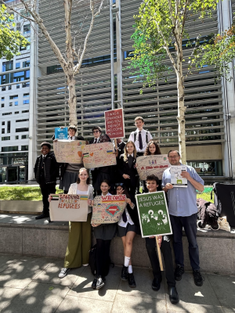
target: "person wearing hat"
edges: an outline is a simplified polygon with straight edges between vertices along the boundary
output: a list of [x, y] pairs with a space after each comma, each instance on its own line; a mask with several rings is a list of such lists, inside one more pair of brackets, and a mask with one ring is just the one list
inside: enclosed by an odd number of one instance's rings
[[[64, 163], [60, 164], [60, 184], [59, 188], [63, 190], [65, 194], [67, 194], [70, 186], [71, 184], [76, 182], [80, 168], [84, 167], [83, 166], [83, 163], [79, 164], [67, 163]], [[83, 140], [85, 139], [81, 136], [76, 136], [77, 127], [74, 125], [70, 125], [68, 128], [68, 140]]]
[[42, 213], [40, 215], [36, 217], [36, 219], [40, 219], [49, 217], [49, 207], [48, 196], [55, 193], [56, 180], [58, 172], [58, 165], [55, 158], [54, 153], [50, 151], [51, 149], [51, 144], [48, 142], [44, 142], [42, 143], [41, 144], [41, 155], [37, 157], [34, 169], [35, 177], [36, 180], [40, 186], [41, 192], [42, 193], [43, 209]]

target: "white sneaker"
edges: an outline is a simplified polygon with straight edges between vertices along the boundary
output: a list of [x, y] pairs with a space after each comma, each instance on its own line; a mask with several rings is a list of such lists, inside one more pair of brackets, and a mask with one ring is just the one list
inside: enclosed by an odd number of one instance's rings
[[62, 268], [58, 276], [60, 278], [64, 278], [68, 273], [70, 269], [71, 268]]

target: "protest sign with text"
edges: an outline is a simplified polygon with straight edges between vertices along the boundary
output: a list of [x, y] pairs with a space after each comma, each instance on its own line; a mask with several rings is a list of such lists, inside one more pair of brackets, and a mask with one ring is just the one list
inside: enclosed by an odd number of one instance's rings
[[87, 221], [88, 209], [88, 196], [86, 195], [80, 195], [64, 194], [61, 194], [57, 195], [51, 195], [52, 197], [50, 204], [50, 217], [51, 221], [76, 221], [85, 222]]
[[111, 139], [124, 138], [125, 136], [124, 120], [123, 109], [121, 108], [119, 109], [112, 110], [106, 111], [104, 112], [105, 118], [105, 125], [106, 133]]
[[156, 155], [142, 156], [137, 158], [136, 165], [137, 171], [141, 180], [146, 180], [147, 176], [153, 174], [159, 178], [161, 181], [164, 170], [170, 166], [170, 164], [168, 160], [167, 154], [163, 154], [161, 155]]
[[68, 127], [56, 127], [55, 130], [55, 139], [63, 140], [67, 140], [68, 136]]
[[91, 224], [96, 224], [117, 223], [120, 219], [123, 212], [126, 206], [126, 196], [124, 195], [109, 195], [105, 196], [97, 196], [94, 198], [94, 202], [93, 206]]
[[183, 165], [179, 166], [171, 166], [170, 170], [171, 176], [171, 184], [177, 187], [187, 187], [187, 179], [182, 177], [181, 175], [182, 171], [187, 171], [187, 167], [186, 165]]
[[167, 203], [166, 201], [165, 194], [163, 191], [136, 195], [136, 199], [139, 218], [142, 237], [156, 236], [161, 235], [165, 235], [172, 234], [172, 230], [169, 216]]
[[53, 142], [53, 147], [56, 159], [58, 163], [68, 163], [81, 164], [82, 162], [82, 149], [85, 145], [86, 142], [82, 140], [58, 140]]
[[112, 143], [110, 142], [103, 142], [105, 143], [91, 144], [87, 145], [82, 149], [83, 157], [83, 161], [84, 167], [89, 168], [87, 169], [107, 166], [116, 165], [116, 157], [113, 151], [114, 148]]

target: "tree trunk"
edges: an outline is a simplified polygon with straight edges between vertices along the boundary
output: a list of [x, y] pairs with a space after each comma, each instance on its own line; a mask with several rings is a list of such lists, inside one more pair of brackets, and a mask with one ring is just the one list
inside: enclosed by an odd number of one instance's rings
[[67, 82], [69, 93], [68, 105], [69, 107], [69, 125], [76, 125], [77, 127], [77, 114], [76, 105], [77, 105], [75, 85], [75, 79], [73, 73], [69, 75], [67, 75]]

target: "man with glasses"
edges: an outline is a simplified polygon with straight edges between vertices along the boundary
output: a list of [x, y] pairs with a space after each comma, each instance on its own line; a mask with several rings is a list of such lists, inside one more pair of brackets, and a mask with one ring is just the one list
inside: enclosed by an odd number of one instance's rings
[[[184, 272], [184, 261], [182, 239], [182, 229], [183, 227], [189, 243], [189, 251], [190, 263], [193, 270], [194, 281], [197, 286], [203, 286], [203, 280], [200, 272], [199, 255], [198, 247], [196, 238], [197, 226], [196, 190], [202, 192], [204, 189], [204, 181], [197, 173], [193, 167], [187, 165], [187, 171], [182, 171], [181, 176], [187, 179], [187, 187], [179, 187], [171, 185], [171, 168], [166, 169], [163, 174], [162, 181], [163, 190], [167, 193], [169, 211], [173, 233], [173, 246], [174, 250], [176, 267], [175, 272], [175, 280], [180, 281]], [[183, 166], [180, 162], [180, 153], [176, 150], [170, 150], [168, 153], [168, 157], [169, 161], [172, 166]]]

